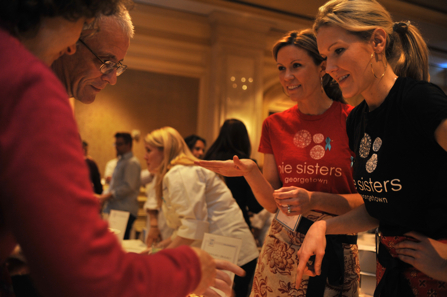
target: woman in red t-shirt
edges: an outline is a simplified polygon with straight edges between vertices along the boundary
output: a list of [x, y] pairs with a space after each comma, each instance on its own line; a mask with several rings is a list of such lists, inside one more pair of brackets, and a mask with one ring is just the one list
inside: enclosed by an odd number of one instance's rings
[[298, 195], [297, 186], [312, 191], [349, 194], [355, 192], [352, 175], [351, 164], [352, 153], [349, 147], [346, 132], [346, 119], [352, 108], [343, 101], [339, 88], [325, 72], [325, 62], [318, 53], [316, 38], [310, 29], [299, 32], [292, 31], [273, 46], [273, 55], [276, 61], [280, 80], [285, 92], [297, 105], [283, 112], [271, 115], [264, 121], [259, 151], [264, 153], [264, 169], [262, 174], [255, 163], [249, 159], [240, 159], [235, 156], [232, 161], [202, 161], [197, 163], [226, 176], [244, 176], [251, 187], [259, 203], [270, 212], [277, 213], [267, 236], [260, 255], [253, 283], [252, 296], [277, 296], [285, 293], [294, 296], [339, 296], [342, 291], [344, 296], [358, 296], [359, 267], [356, 240], [355, 236], [342, 235], [328, 238], [329, 245], [326, 252], [332, 255], [325, 264], [325, 274], [319, 278], [304, 282], [295, 289], [296, 269], [298, 265], [297, 253], [309, 227], [313, 222], [344, 213], [363, 203], [362, 199], [315, 199], [311, 196]]

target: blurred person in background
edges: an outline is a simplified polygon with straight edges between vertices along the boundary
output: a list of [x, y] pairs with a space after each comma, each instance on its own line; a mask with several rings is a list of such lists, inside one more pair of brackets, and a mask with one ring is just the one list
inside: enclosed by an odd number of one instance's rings
[[[251, 152], [251, 145], [249, 136], [245, 125], [242, 121], [235, 119], [226, 119], [221, 128], [218, 137], [210, 147], [205, 155], [204, 160], [232, 160], [235, 155], [242, 159], [246, 159], [250, 158]], [[243, 177], [224, 177], [225, 182], [242, 211], [245, 220], [247, 224], [251, 229], [250, 213], [259, 213], [263, 208], [257, 201], [249, 185]]]
[[156, 180], [155, 188], [158, 203], [162, 208], [168, 224], [174, 231], [170, 238], [159, 243], [156, 247], [165, 248], [172, 248], [184, 245], [200, 247], [205, 233], [241, 239], [242, 245], [237, 262], [247, 273], [245, 277], [236, 277], [234, 281], [234, 289], [237, 297], [246, 297], [249, 285], [253, 272], [251, 268], [256, 262], [259, 255], [254, 238], [245, 222], [241, 211], [224, 182], [215, 173], [194, 164], [198, 159], [193, 156], [180, 134], [172, 127], [164, 127], [153, 131], [146, 136], [145, 143], [146, 152], [145, 157], [149, 172], [154, 173]]
[[203, 159], [206, 149], [206, 140], [194, 134], [184, 138], [185, 141], [188, 147], [194, 156], [199, 159]]
[[88, 166], [90, 175], [90, 179], [92, 183], [93, 189], [95, 194], [102, 194], [103, 190], [103, 185], [102, 187], [100, 173], [98, 167], [96, 163], [91, 156], [88, 155], [88, 144], [86, 141], [82, 141], [82, 145], [84, 153], [84, 157], [87, 165]]
[[132, 151], [133, 141], [131, 134], [126, 132], [119, 132], [115, 134], [115, 143], [114, 143], [118, 158], [117, 164], [112, 175], [112, 178], [109, 187], [98, 198], [101, 204], [104, 205], [103, 210], [104, 213], [109, 214], [111, 210], [116, 210], [130, 212], [123, 239], [130, 239], [130, 233], [133, 225], [138, 215], [139, 204], [137, 199], [140, 191], [141, 171], [141, 167], [138, 158], [134, 156]]

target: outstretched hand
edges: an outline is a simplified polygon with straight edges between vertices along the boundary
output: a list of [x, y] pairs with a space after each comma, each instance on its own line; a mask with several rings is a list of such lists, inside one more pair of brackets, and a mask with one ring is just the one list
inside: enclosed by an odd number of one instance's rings
[[[297, 270], [296, 288], [298, 289], [301, 283], [304, 274], [313, 277], [321, 274], [321, 268], [323, 257], [325, 253], [326, 243], [326, 239], [325, 235], [326, 229], [326, 221], [317, 221], [310, 227], [302, 244], [298, 252], [299, 262]], [[315, 254], [315, 259], [313, 263], [309, 265], [309, 259]]]
[[433, 278], [442, 281], [447, 281], [447, 244], [434, 240], [416, 232], [410, 232], [405, 234], [405, 236], [412, 237], [418, 241], [405, 240], [395, 245], [396, 251], [400, 260], [413, 266], [420, 271]]
[[196, 164], [203, 167], [224, 176], [231, 177], [239, 176], [243, 176], [250, 173], [254, 168], [257, 168], [257, 164], [253, 160], [249, 159], [240, 159], [234, 155], [233, 160], [221, 161], [206, 161], [202, 160], [193, 162]]

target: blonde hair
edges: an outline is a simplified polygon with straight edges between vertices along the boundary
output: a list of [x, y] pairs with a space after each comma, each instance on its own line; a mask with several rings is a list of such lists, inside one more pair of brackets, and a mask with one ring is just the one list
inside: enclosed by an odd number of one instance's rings
[[178, 132], [178, 131], [171, 127], [163, 127], [153, 131], [145, 136], [145, 143], [163, 151], [163, 159], [157, 171], [156, 177], [157, 177], [155, 186], [158, 205], [160, 208], [162, 200], [162, 185], [163, 179], [167, 172], [175, 165], [194, 165], [194, 162], [199, 160], [192, 154], [182, 136]]
[[375, 0], [332, 0], [320, 7], [315, 21], [313, 27], [315, 34], [322, 26], [338, 26], [366, 41], [370, 39], [375, 29], [380, 28], [384, 30], [387, 34], [385, 54], [387, 60], [393, 67], [394, 72], [399, 76], [406, 77], [410, 77], [417, 80], [429, 81], [430, 78], [428, 70], [428, 48], [418, 29], [409, 22], [394, 22], [386, 9]]

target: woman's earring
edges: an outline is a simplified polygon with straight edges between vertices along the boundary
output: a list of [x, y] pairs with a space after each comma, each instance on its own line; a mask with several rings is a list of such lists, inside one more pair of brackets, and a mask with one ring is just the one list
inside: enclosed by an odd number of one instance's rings
[[371, 55], [370, 63], [372, 74], [373, 74], [375, 78], [381, 79], [384, 75], [386, 71], [388, 64], [389, 63], [386, 63], [382, 58], [382, 62], [384, 66], [384, 70], [383, 74], [379, 77], [377, 77], [373, 69], [372, 60], [374, 56], [374, 51]]

